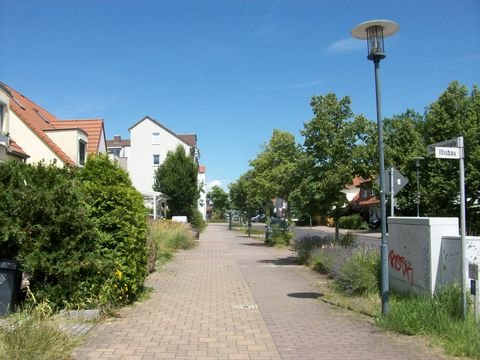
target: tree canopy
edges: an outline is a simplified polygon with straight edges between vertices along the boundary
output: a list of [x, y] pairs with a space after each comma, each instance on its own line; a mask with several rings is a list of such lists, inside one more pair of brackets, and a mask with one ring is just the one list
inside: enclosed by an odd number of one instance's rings
[[229, 207], [229, 201], [228, 194], [221, 187], [217, 186], [213, 186], [211, 190], [207, 194], [207, 202], [213, 206], [213, 217], [220, 219], [224, 219], [225, 212]]
[[[237, 208], [255, 210], [261, 207], [266, 208], [274, 197], [281, 197], [289, 200], [289, 207], [294, 208], [303, 214], [340, 216], [342, 207], [346, 202], [343, 190], [358, 174], [366, 179], [378, 177], [378, 147], [377, 124], [361, 115], [355, 115], [351, 109], [351, 102], [349, 96], [338, 99], [336, 95], [331, 93], [312, 97], [311, 105], [314, 115], [313, 119], [305, 123], [301, 135], [305, 138], [303, 147], [296, 145], [293, 135], [280, 130], [274, 130], [271, 138], [256, 158], [250, 161], [250, 169], [230, 186], [230, 197]], [[478, 86], [474, 85], [470, 94], [467, 87], [454, 80], [435, 102], [429, 105], [423, 115], [411, 110], [384, 120], [384, 144], [386, 168], [393, 166], [409, 179], [407, 186], [397, 195], [398, 215], [414, 215], [416, 211], [416, 157], [423, 157], [420, 163], [421, 216], [459, 216], [459, 186], [458, 161], [438, 159], [428, 155], [426, 150], [428, 145], [460, 136], [464, 136], [465, 150], [465, 173], [467, 220], [467, 230], [469, 234], [480, 234], [480, 95]]]
[[198, 167], [192, 158], [188, 156], [182, 146], [178, 146], [174, 152], [169, 151], [163, 164], [159, 166], [154, 175], [154, 182], [153, 189], [163, 193], [171, 198], [167, 201], [169, 217], [173, 215], [186, 215], [189, 219], [193, 216], [200, 194], [200, 190], [197, 181], [198, 171]]

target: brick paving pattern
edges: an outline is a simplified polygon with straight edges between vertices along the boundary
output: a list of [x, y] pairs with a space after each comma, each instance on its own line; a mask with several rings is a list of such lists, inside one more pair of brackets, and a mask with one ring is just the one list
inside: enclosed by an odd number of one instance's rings
[[304, 360], [311, 359], [448, 359], [439, 353], [412, 340], [383, 333], [367, 322], [344, 314], [337, 308], [315, 299], [319, 295], [314, 286], [319, 279], [314, 273], [292, 262], [290, 251], [264, 247], [260, 243], [234, 232], [229, 232], [224, 225], [210, 225], [199, 241], [199, 247], [181, 252], [160, 272], [150, 277], [147, 284], [155, 289], [149, 299], [121, 311], [121, 317], [101, 324], [90, 331], [84, 344], [75, 351], [75, 359], [136, 359], [140, 360], [155, 359], [211, 360], [249, 359], [253, 360], [294, 359]]

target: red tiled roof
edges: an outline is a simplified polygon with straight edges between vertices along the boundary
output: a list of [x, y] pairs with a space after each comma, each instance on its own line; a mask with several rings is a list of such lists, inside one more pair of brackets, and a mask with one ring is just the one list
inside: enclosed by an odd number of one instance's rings
[[107, 145], [107, 148], [123, 147], [128, 146], [131, 144], [130, 139], [121, 139], [121, 136], [117, 135], [116, 134], [112, 140], [108, 140], [106, 141]]
[[179, 138], [188, 145], [192, 147], [196, 147], [197, 142], [197, 138], [195, 134], [184, 134], [176, 136]]
[[351, 184], [346, 185], [346, 187], [347, 189], [356, 188], [365, 181], [361, 176], [355, 176]]
[[12, 88], [5, 84], [1, 83], [10, 93], [12, 97], [10, 104], [11, 110], [30, 127], [43, 142], [67, 165], [75, 166], [76, 162], [67, 155], [45, 132], [57, 129], [75, 128], [76, 129], [80, 128], [86, 132], [89, 138], [87, 153], [97, 153], [103, 128], [103, 119], [73, 120], [59, 120], [52, 114], [38, 105], [34, 102]]
[[26, 158], [30, 157], [29, 156], [10, 136], [10, 143], [8, 151], [8, 153], [25, 159]]
[[98, 151], [101, 139], [101, 136], [104, 131], [103, 119], [82, 119], [78, 120], [61, 120], [55, 123], [55, 128], [68, 129], [70, 128], [75, 129], [81, 129], [87, 134], [88, 138], [87, 153], [90, 154], [98, 154]]
[[202, 174], [205, 173], [206, 169], [206, 167], [202, 165], [201, 164], [198, 168], [198, 172]]

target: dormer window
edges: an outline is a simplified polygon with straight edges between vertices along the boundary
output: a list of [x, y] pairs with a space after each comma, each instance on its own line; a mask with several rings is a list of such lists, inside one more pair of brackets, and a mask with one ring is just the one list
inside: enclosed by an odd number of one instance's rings
[[79, 140], [79, 165], [82, 166], [85, 164], [86, 156], [86, 152], [87, 144], [83, 140]]

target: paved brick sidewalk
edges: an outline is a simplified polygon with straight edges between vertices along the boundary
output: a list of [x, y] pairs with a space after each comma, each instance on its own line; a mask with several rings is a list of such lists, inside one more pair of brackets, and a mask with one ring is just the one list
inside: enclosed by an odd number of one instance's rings
[[149, 285], [155, 289], [150, 299], [122, 311], [122, 317], [99, 325], [89, 333], [87, 340], [75, 353], [76, 359], [220, 359], [300, 359], [438, 359], [445, 358], [418, 344], [382, 333], [368, 323], [343, 314], [337, 308], [316, 300], [315, 282], [320, 279], [313, 273], [292, 263], [290, 251], [264, 247], [258, 242], [227, 230], [224, 225], [211, 225], [201, 237], [198, 248], [179, 253], [174, 261], [168, 264], [162, 272], [154, 274], [149, 280]]

